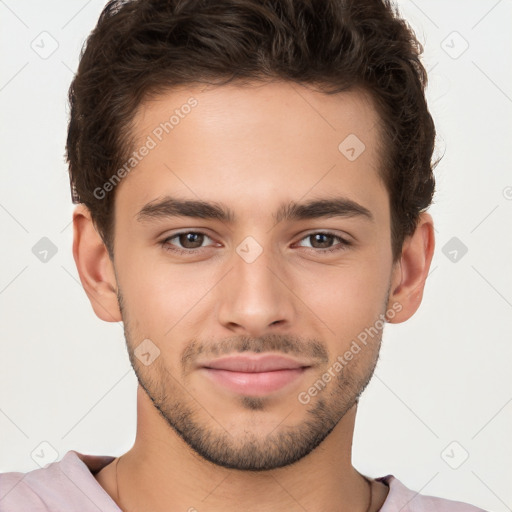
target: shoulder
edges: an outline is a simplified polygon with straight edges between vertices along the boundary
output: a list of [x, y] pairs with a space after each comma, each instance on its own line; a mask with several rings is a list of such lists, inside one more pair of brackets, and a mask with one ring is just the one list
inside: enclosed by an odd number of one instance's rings
[[389, 488], [388, 496], [379, 512], [395, 512], [399, 510], [402, 512], [485, 512], [484, 510], [469, 504], [462, 502], [421, 494], [408, 488], [393, 475], [389, 475], [374, 479], [385, 483]]
[[29, 510], [37, 512], [47, 510], [43, 502], [39, 497], [36, 490], [29, 485], [27, 477], [30, 473], [10, 472], [12, 473], [0, 473], [0, 510], [8, 512], [22, 510]]
[[94, 501], [109, 505], [104, 510], [112, 510], [108, 495], [101, 488], [95, 480], [91, 471], [114, 458], [109, 456], [87, 456], [72, 450], [66, 453], [62, 460], [48, 464], [41, 468], [24, 473], [20, 472], [12, 472], [0, 473], [0, 511], [5, 512], [34, 512], [61, 511], [73, 509], [87, 511], [92, 507], [97, 511]]

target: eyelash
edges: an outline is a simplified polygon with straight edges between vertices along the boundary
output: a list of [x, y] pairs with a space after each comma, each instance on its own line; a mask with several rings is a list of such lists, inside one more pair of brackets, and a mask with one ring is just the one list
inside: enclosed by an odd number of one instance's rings
[[[183, 249], [175, 247], [171, 247], [169, 241], [185, 234], [196, 234], [203, 235], [211, 239], [206, 233], [199, 231], [183, 231], [174, 234], [160, 242], [160, 244], [165, 250], [179, 254], [190, 255], [194, 255], [207, 248], [205, 247], [193, 249]], [[325, 231], [319, 231], [310, 233], [298, 241], [300, 242], [308, 238], [320, 234], [330, 236], [342, 243], [332, 248], [324, 249], [306, 248], [318, 253], [332, 253], [346, 250], [353, 243], [333, 233]]]

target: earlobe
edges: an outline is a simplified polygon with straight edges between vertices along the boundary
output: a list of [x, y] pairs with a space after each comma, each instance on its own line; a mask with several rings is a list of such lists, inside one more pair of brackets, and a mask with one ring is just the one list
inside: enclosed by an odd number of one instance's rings
[[122, 320], [117, 298], [117, 284], [113, 264], [103, 241], [95, 227], [89, 209], [81, 203], [75, 209], [73, 213], [73, 255], [82, 285], [90, 301], [96, 315], [101, 319], [108, 322], [117, 322]]
[[[423, 212], [420, 216], [415, 232], [404, 241], [401, 258], [393, 269], [391, 290], [388, 302], [388, 309], [394, 306], [395, 311], [399, 310], [393, 317], [388, 319], [388, 323], [400, 323], [409, 319], [417, 310], [421, 303], [424, 289], [435, 247], [433, 220], [430, 214]], [[396, 307], [397, 303], [401, 307]]]

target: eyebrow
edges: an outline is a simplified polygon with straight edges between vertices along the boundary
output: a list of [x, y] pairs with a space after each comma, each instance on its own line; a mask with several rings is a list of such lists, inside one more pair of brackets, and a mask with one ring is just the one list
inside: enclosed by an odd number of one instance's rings
[[[180, 199], [169, 196], [152, 201], [143, 206], [136, 215], [136, 219], [140, 222], [148, 222], [154, 219], [163, 219], [175, 217], [188, 217], [200, 219], [207, 219], [220, 220], [227, 223], [234, 223], [236, 219], [234, 212], [226, 206], [216, 202], [208, 202], [200, 200], [192, 200]], [[312, 200], [302, 203], [291, 202], [287, 204], [282, 204], [273, 217], [276, 223], [283, 221], [295, 221], [334, 217], [359, 217], [374, 222], [374, 217], [369, 209], [346, 197], [329, 198]]]

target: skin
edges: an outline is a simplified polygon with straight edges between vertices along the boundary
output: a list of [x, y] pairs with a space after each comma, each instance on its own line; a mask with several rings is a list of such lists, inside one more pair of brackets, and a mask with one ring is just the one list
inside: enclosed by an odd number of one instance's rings
[[[137, 392], [137, 434], [133, 447], [94, 476], [122, 510], [275, 511], [367, 511], [369, 503], [369, 484], [350, 462], [358, 398], [375, 371], [384, 326], [306, 405], [298, 400], [298, 394], [309, 389], [349, 349], [353, 340], [383, 314], [392, 324], [407, 321], [419, 307], [434, 250], [433, 220], [429, 213], [422, 213], [415, 233], [405, 240], [399, 262], [392, 264], [389, 196], [378, 174], [380, 156], [378, 116], [369, 99], [358, 90], [329, 96], [296, 84], [273, 82], [254, 86], [231, 85], [175, 89], [141, 105], [133, 126], [138, 148], [157, 126], [192, 96], [199, 102], [116, 187], [114, 261], [110, 259], [86, 207], [79, 204], [74, 213], [74, 255], [80, 278], [97, 316], [106, 321], [124, 321], [129, 356], [140, 383]], [[240, 351], [287, 354], [308, 360], [312, 366], [291, 384], [257, 399], [229, 391], [212, 382], [197, 368], [198, 361]], [[223, 203], [236, 214], [235, 222], [177, 216], [140, 223], [135, 216], [144, 205], [167, 194], [185, 199]], [[372, 212], [373, 223], [360, 216], [274, 222], [273, 215], [281, 204], [336, 196], [347, 196]], [[171, 252], [160, 243], [166, 238], [185, 230], [207, 234], [193, 243], [177, 236], [167, 243], [178, 249], [203, 248], [191, 257]], [[356, 134], [367, 148], [352, 162], [337, 147], [349, 134]], [[146, 367], [133, 353], [143, 339], [150, 339], [161, 353]], [[250, 264], [235, 250], [250, 235], [263, 250]], [[388, 486], [372, 481], [372, 510], [378, 510], [386, 498]], [[324, 250], [340, 245], [339, 239], [307, 236], [326, 230], [353, 243], [327, 255]]]

